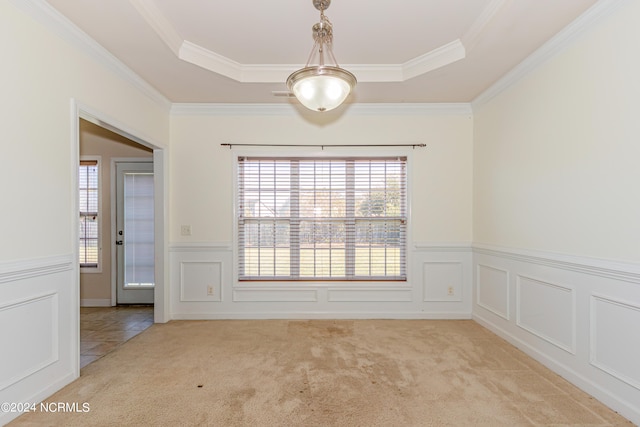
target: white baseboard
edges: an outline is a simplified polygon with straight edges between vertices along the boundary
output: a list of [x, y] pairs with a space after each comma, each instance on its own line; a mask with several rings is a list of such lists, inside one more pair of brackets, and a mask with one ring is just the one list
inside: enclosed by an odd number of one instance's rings
[[80, 306], [83, 307], [111, 307], [112, 305], [111, 303], [111, 299], [81, 299], [80, 302]]

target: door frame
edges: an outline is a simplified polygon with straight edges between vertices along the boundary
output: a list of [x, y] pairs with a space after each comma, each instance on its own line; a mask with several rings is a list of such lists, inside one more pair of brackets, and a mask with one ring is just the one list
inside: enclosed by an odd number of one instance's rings
[[[115, 244], [115, 240], [118, 231], [117, 224], [117, 172], [117, 163], [150, 163], [153, 165], [154, 181], [154, 197], [156, 196], [155, 191], [155, 175], [156, 171], [154, 158], [128, 157], [115, 157], [111, 159], [110, 170], [111, 192], [110, 196], [111, 200], [111, 236], [113, 236], [113, 243], [111, 247], [111, 306], [117, 306], [117, 294], [118, 264], [117, 247]], [[157, 206], [154, 201], [154, 219]], [[154, 284], [154, 296], [157, 288]], [[157, 250], [157, 243], [154, 248]], [[155, 295], [154, 302], [155, 304]]]
[[[138, 132], [127, 125], [101, 112], [79, 102], [75, 99], [71, 99], [71, 157], [73, 200], [72, 212], [73, 224], [76, 224], [72, 231], [72, 235], [75, 261], [79, 256], [79, 218], [77, 214], [79, 207], [78, 181], [77, 181], [80, 145], [80, 119], [86, 120], [153, 150], [154, 178], [154, 222], [156, 262], [155, 269], [154, 317], [155, 323], [164, 323], [170, 320], [169, 303], [168, 240], [169, 236], [168, 211], [168, 157], [165, 149], [157, 142], [147, 136], [143, 136]], [[77, 319], [76, 337], [78, 353], [76, 361], [77, 369], [75, 373], [79, 374], [79, 329], [80, 287], [79, 268], [75, 268], [74, 281], [72, 290], [78, 311], [74, 314]]]

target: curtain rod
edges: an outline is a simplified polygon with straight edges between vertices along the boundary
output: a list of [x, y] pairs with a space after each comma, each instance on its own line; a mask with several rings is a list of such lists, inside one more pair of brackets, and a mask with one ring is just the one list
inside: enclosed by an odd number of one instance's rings
[[364, 145], [350, 144], [284, 144], [261, 144], [239, 143], [222, 143], [221, 146], [228, 146], [230, 150], [234, 146], [241, 146], [264, 147], [320, 147], [323, 151], [325, 147], [329, 148], [338, 147], [411, 147], [414, 149], [417, 147], [421, 148], [426, 147], [426, 143], [412, 144], [368, 144]]

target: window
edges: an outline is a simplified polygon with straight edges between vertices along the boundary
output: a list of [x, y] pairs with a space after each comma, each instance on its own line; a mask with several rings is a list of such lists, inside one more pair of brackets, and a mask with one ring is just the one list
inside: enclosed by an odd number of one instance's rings
[[406, 281], [406, 236], [407, 218], [406, 195], [406, 158], [285, 158], [239, 157], [238, 162], [238, 217], [239, 281], [270, 280], [333, 280], [344, 281], [367, 280]]
[[79, 246], [79, 261], [81, 269], [91, 269], [96, 270], [99, 266], [99, 219], [98, 215], [99, 185], [99, 166], [97, 160], [81, 160], [79, 168], [79, 202], [80, 208], [79, 217], [80, 221]]
[[123, 174], [123, 190], [124, 248], [124, 288], [150, 288], [154, 286], [154, 268], [155, 264], [154, 253], [154, 177], [153, 172], [130, 171]]

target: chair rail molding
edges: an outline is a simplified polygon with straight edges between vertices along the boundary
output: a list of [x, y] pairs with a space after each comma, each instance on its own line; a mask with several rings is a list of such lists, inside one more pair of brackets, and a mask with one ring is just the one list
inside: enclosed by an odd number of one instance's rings
[[73, 268], [73, 257], [70, 253], [66, 255], [56, 256], [34, 259], [13, 261], [0, 263], [0, 284], [10, 282], [37, 277], [70, 270]]
[[473, 253], [492, 255], [524, 262], [548, 266], [581, 273], [600, 276], [606, 278], [625, 281], [631, 283], [640, 284], [640, 264], [615, 261], [597, 258], [564, 254], [560, 253], [503, 247], [483, 244], [473, 243]]

